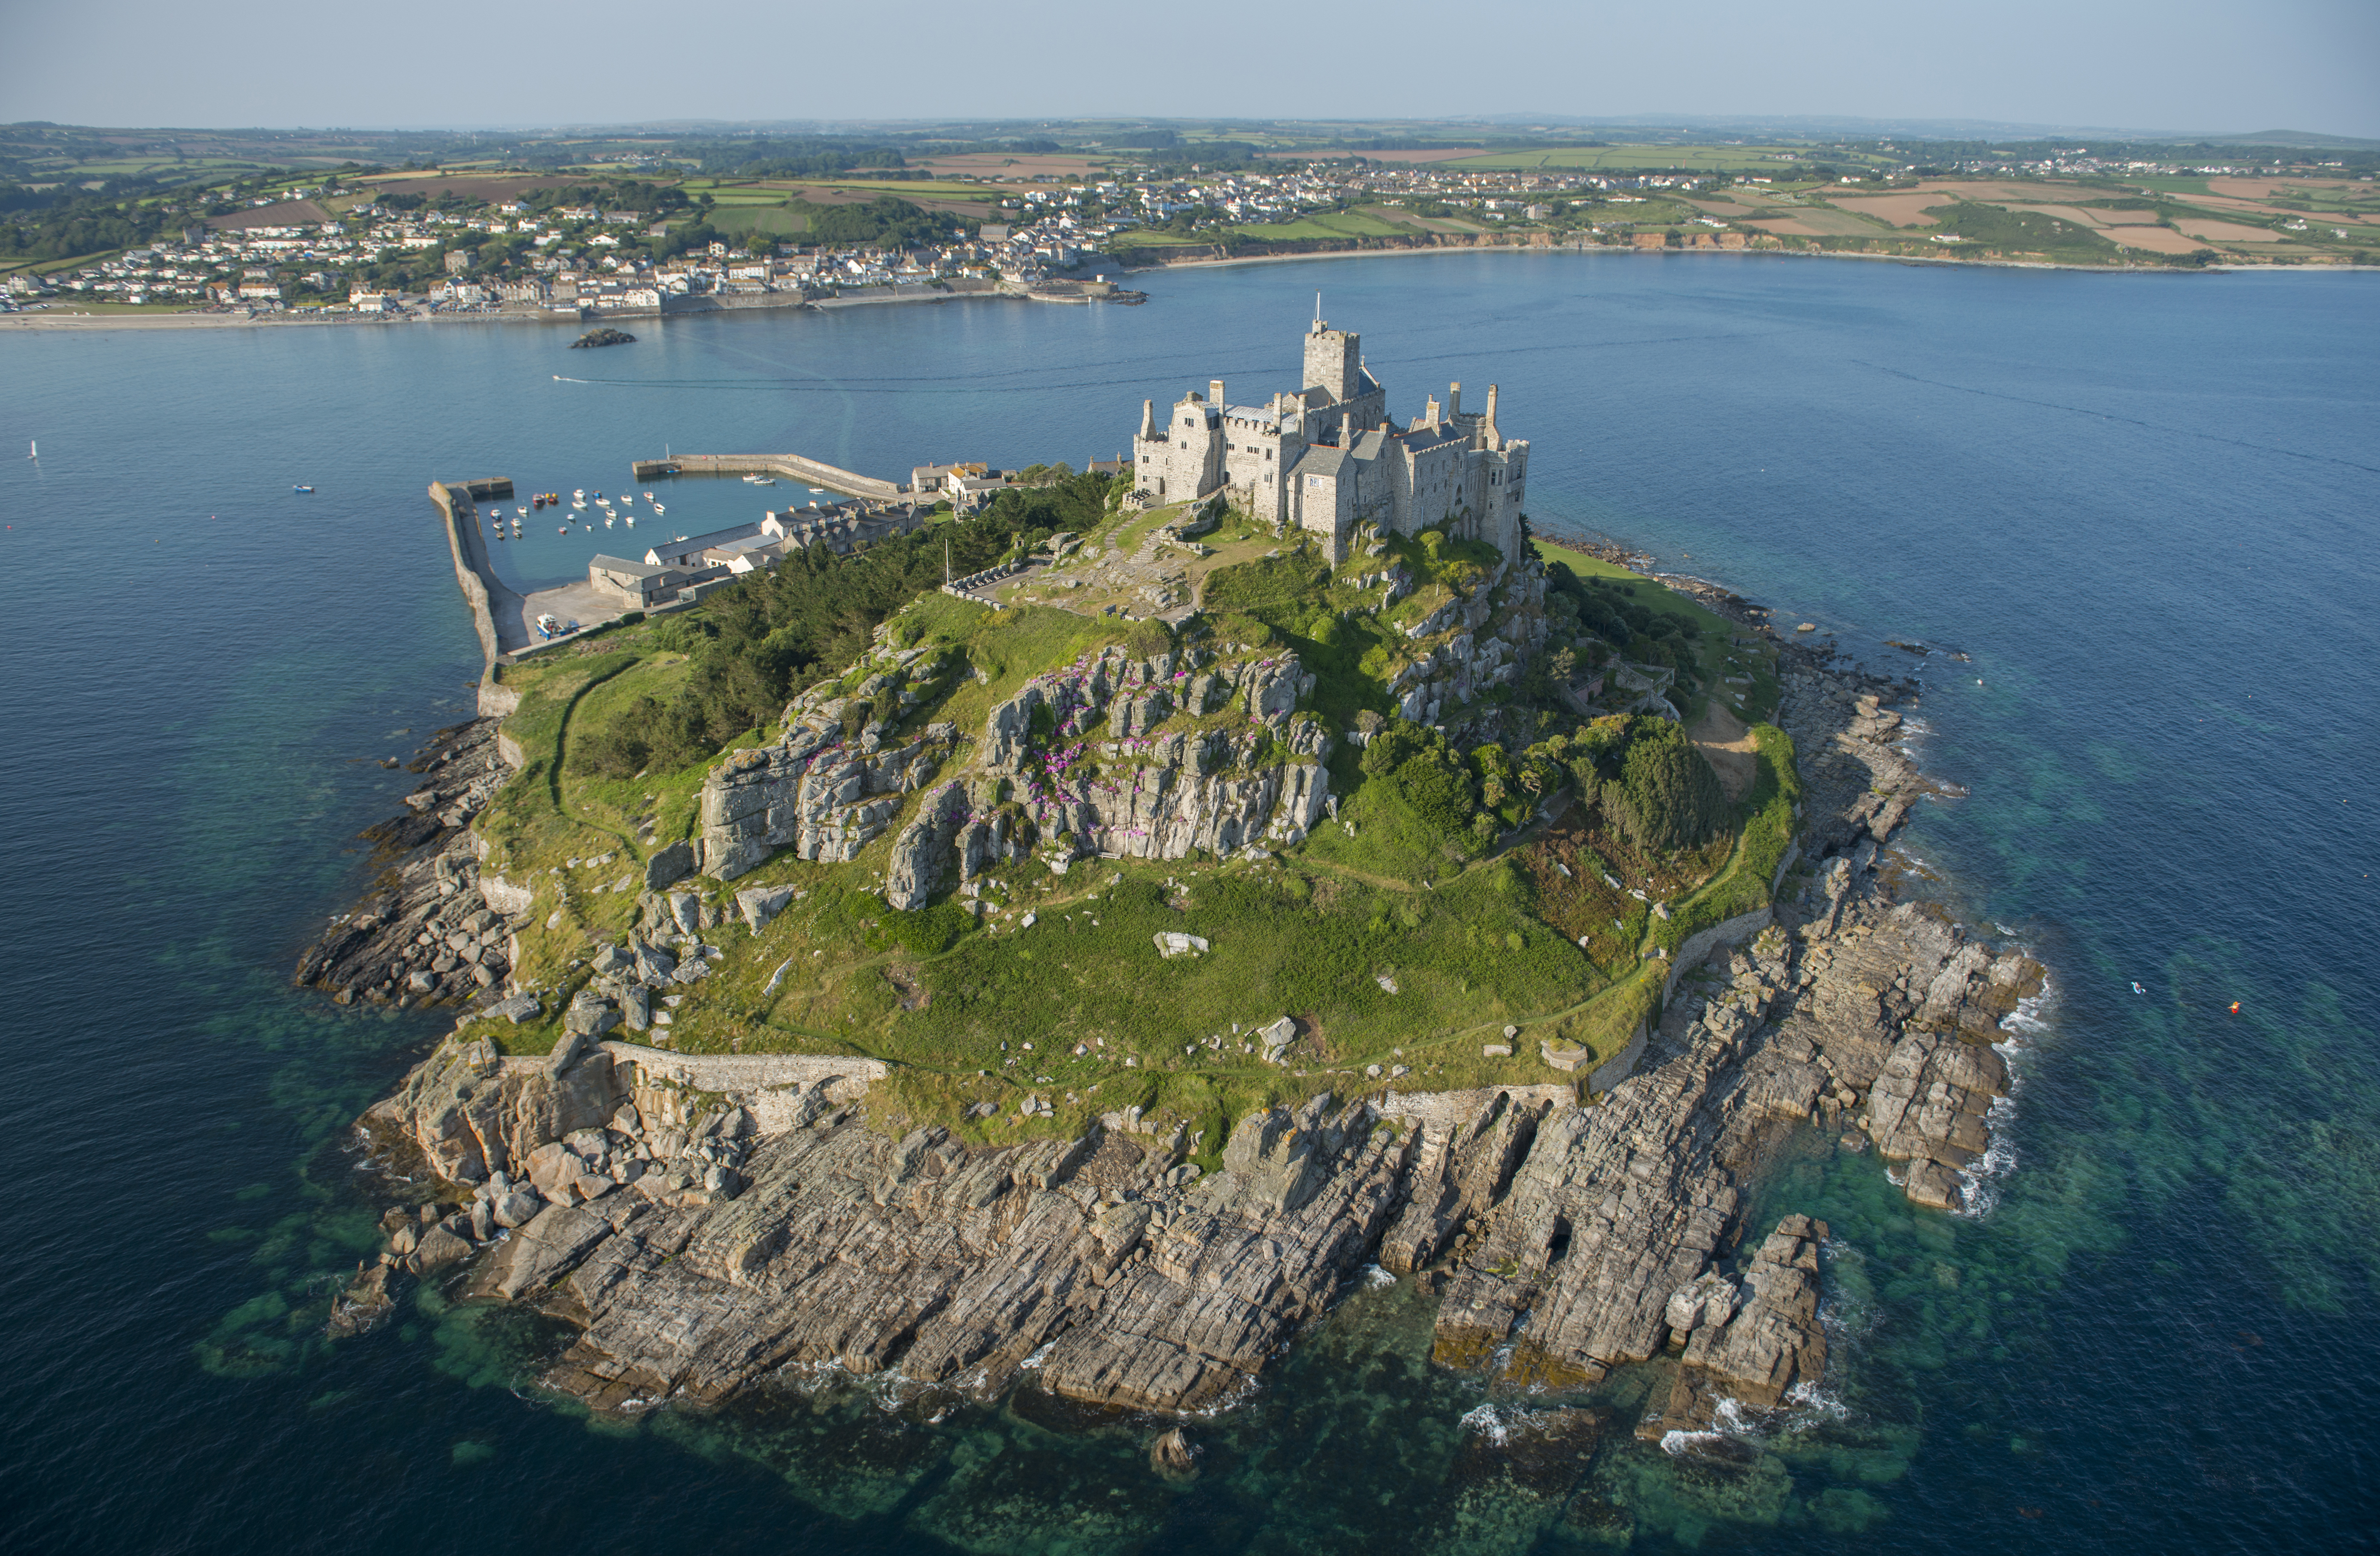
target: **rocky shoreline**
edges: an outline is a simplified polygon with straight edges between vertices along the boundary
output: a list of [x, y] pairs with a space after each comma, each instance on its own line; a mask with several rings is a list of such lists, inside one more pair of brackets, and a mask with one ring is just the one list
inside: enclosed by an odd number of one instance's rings
[[449, 1004], [466, 1003], [500, 988], [516, 957], [508, 923], [482, 890], [470, 823], [491, 800], [508, 772], [498, 749], [497, 719], [481, 718], [436, 732], [406, 769], [424, 776], [424, 784], [405, 797], [407, 812], [365, 831], [384, 868], [363, 897], [301, 954], [293, 977], [298, 986], [322, 990], [339, 1003]]
[[[1322, 1097], [1241, 1119], [1211, 1174], [1132, 1114], [1110, 1114], [1081, 1138], [986, 1149], [927, 1127], [897, 1140], [868, 1128], [856, 1105], [880, 1069], [871, 1061], [778, 1056], [704, 1060], [602, 1038], [611, 1022], [582, 1020], [550, 1058], [505, 1059], [462, 1027], [361, 1122], [380, 1145], [427, 1168], [434, 1197], [388, 1213], [389, 1246], [336, 1307], [334, 1333], [370, 1328], [409, 1278], [538, 1307], [582, 1331], [544, 1382], [603, 1410], [719, 1402], [787, 1368], [831, 1367], [985, 1400], [1022, 1384], [1087, 1404], [1177, 1416], [1226, 1408], [1372, 1262], [1439, 1298], [1434, 1359], [1511, 1389], [1580, 1389], [1618, 1367], [1673, 1354], [1678, 1380], [1637, 1430], [1650, 1436], [1706, 1427], [1722, 1400], [1768, 1408], [1824, 1376], [1819, 1222], [1791, 1213], [1772, 1227], [1744, 1225], [1745, 1192], [1781, 1137], [1805, 1122], [1907, 1166], [1903, 1191], [1920, 1205], [1957, 1210], [2008, 1082], [1998, 1023], [2042, 983], [2036, 963], [1979, 943], [1927, 904], [1897, 901], [1879, 851], [1928, 784], [1900, 750], [1894, 685], [1828, 671], [1823, 655], [1788, 646], [1782, 723], [1800, 752], [1806, 885], [1672, 972], [1668, 1007], [1630, 1076], [1598, 1096], [1562, 1083], [1451, 1093]], [[373, 897], [308, 954], [299, 979], [373, 998], [492, 1000], [502, 985], [501, 903], [483, 900], [464, 824], [494, 786], [493, 739], [445, 731], [410, 848]]]

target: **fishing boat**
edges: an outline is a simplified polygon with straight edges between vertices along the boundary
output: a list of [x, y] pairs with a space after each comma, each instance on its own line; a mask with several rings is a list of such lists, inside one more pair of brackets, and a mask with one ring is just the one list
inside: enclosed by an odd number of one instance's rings
[[293, 493], [312, 493], [315, 490], [312, 485], [305, 484], [293, 485]]
[[772, 486], [776, 483], [773, 478], [755, 473], [748, 473], [742, 478], [746, 483], [761, 486]]

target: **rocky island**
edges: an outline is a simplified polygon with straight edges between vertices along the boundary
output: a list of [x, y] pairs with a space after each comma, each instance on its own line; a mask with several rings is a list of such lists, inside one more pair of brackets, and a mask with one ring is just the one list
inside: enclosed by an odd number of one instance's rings
[[[542, 1308], [577, 1331], [544, 1381], [606, 1411], [719, 1402], [795, 1368], [830, 1367], [982, 1400], [1022, 1387], [1091, 1404], [1175, 1416], [1226, 1407], [1369, 1265], [1436, 1299], [1435, 1362], [1508, 1388], [1587, 1395], [1615, 1368], [1670, 1356], [1675, 1379], [1640, 1433], [1701, 1429], [1723, 1403], [1774, 1407], [1824, 1375], [1822, 1222], [1747, 1218], [1763, 1168], [1794, 1130], [1823, 1129], [1874, 1151], [1919, 1206], [1960, 1210], [2008, 1084], [2000, 1022], [2042, 984], [2039, 966], [1899, 893], [1886, 844], [1928, 785], [1900, 748], [1906, 687], [1842, 673], [1723, 596], [1701, 602], [1528, 534], [1515, 506], [1526, 450], [1451, 394], [1403, 430], [1376, 419], [1366, 374], [1274, 398], [1262, 435], [1347, 480], [1346, 500], [1284, 512], [1225, 462], [1169, 503], [1145, 453], [1135, 483], [1074, 475], [853, 556], [798, 556], [683, 614], [626, 625], [492, 671], [488, 719], [443, 735], [383, 883], [301, 961], [298, 977], [345, 1001], [452, 1003], [463, 1019], [362, 1125], [430, 1186], [387, 1215], [388, 1249], [337, 1307], [335, 1332], [370, 1327], [405, 1279]], [[1364, 485], [1396, 461], [1478, 478], [1420, 518]], [[1099, 594], [1121, 557], [1154, 579], [1130, 602]], [[938, 588], [945, 539], [972, 586]]]

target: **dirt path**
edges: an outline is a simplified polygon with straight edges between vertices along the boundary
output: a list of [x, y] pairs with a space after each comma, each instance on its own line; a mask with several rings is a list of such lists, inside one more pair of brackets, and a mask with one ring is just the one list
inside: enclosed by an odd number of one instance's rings
[[1755, 783], [1757, 772], [1756, 748], [1748, 727], [1713, 696], [1700, 719], [1687, 730], [1688, 736], [1712, 764], [1730, 801], [1741, 802]]

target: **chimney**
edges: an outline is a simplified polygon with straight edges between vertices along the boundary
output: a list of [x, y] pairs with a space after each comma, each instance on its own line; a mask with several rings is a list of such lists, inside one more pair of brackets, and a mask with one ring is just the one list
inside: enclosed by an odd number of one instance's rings
[[1450, 419], [1460, 416], [1460, 406], [1461, 385], [1459, 382], [1451, 383], [1447, 413]]
[[1488, 394], [1484, 430], [1487, 435], [1487, 445], [1490, 450], [1501, 451], [1502, 442], [1497, 424], [1499, 395], [1499, 387], [1491, 383]]
[[1211, 404], [1220, 408], [1225, 404], [1225, 389], [1224, 381], [1220, 379], [1209, 380], [1209, 399]]
[[1427, 400], [1424, 417], [1424, 424], [1434, 429], [1440, 424], [1440, 410], [1439, 404], [1436, 397], [1432, 396]]

